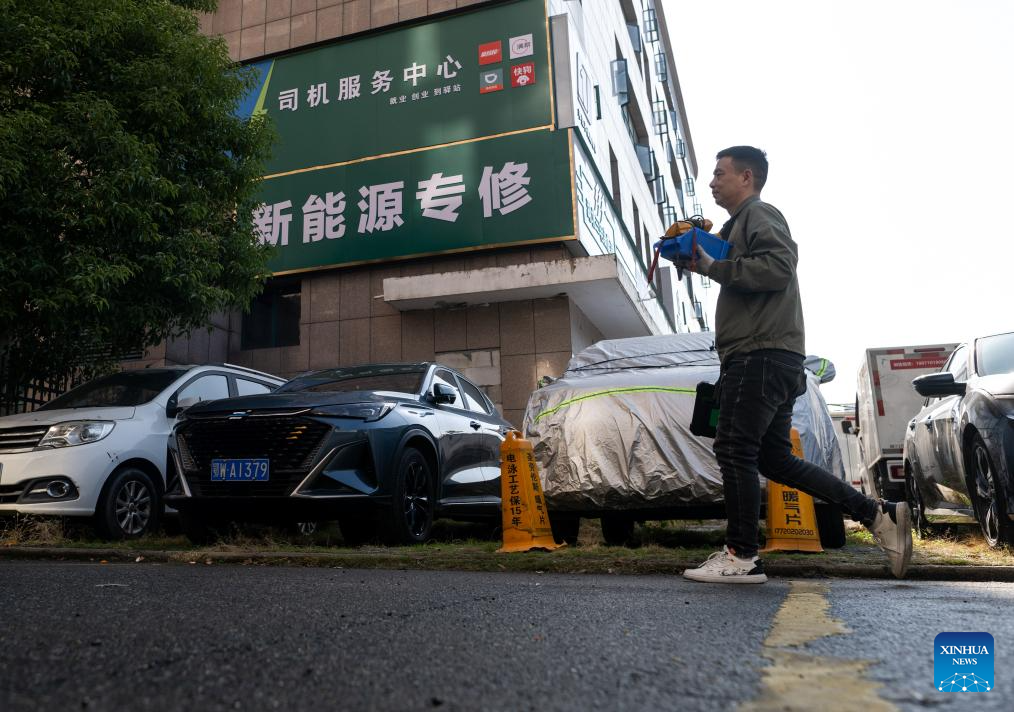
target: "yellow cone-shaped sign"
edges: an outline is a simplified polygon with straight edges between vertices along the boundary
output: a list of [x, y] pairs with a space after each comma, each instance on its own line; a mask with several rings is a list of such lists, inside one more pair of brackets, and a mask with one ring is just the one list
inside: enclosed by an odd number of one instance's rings
[[[769, 480], [767, 486], [767, 543], [762, 552], [780, 550], [785, 551], [822, 552], [816, 520], [813, 498], [809, 495], [794, 489]], [[797, 457], [803, 458], [803, 449], [798, 431], [794, 427], [790, 433], [793, 454]]]
[[553, 536], [531, 443], [523, 438], [517, 431], [509, 431], [501, 447], [501, 478], [503, 533], [503, 544], [498, 552], [518, 552], [539, 549], [553, 550], [565, 545], [556, 543]]

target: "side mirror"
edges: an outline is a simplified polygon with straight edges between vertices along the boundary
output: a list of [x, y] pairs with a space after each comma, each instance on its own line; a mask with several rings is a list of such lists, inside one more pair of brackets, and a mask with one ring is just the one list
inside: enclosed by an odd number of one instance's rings
[[967, 385], [963, 382], [955, 382], [953, 374], [946, 372], [939, 372], [917, 377], [912, 382], [914, 389], [921, 395], [925, 397], [941, 397], [951, 395], [965, 395]]
[[851, 420], [843, 420], [841, 423], [841, 428], [843, 433], [847, 435], [853, 433], [853, 424]]
[[437, 383], [433, 385], [432, 394], [432, 399], [435, 404], [450, 404], [455, 402], [457, 398], [456, 390], [444, 383]]

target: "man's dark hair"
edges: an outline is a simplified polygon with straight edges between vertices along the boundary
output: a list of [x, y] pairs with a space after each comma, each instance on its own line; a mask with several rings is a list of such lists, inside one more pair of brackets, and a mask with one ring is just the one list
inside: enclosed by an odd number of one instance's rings
[[750, 169], [753, 176], [753, 183], [755, 191], [759, 193], [765, 185], [768, 171], [768, 163], [765, 152], [752, 146], [734, 146], [720, 151], [716, 156], [716, 161], [726, 157], [730, 158], [737, 171], [741, 172], [746, 169]]

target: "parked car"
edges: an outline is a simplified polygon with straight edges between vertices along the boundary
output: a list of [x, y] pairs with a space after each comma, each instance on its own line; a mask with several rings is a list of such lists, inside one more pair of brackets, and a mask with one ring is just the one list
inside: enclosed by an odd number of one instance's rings
[[912, 383], [916, 391], [926, 399], [921, 410], [909, 421], [903, 448], [907, 498], [912, 509], [914, 525], [920, 533], [929, 534], [932, 524], [978, 523], [990, 547], [1014, 544], [1014, 478], [1014, 333], [1004, 333], [974, 339], [957, 347], [941, 371], [916, 378]]
[[217, 526], [229, 521], [283, 522], [337, 520], [347, 543], [358, 544], [378, 537], [389, 543], [416, 543], [428, 540], [435, 517], [500, 521], [500, 445], [511, 425], [500, 416], [486, 394], [459, 373], [435, 363], [379, 364], [316, 371], [293, 379], [271, 394], [234, 398], [195, 406], [186, 412], [170, 438], [171, 486], [167, 500], [179, 511], [184, 533], [198, 544], [215, 538]]
[[[712, 332], [627, 338], [601, 341], [574, 355], [562, 377], [531, 394], [524, 417], [525, 436], [532, 441], [557, 538], [574, 541], [581, 517], [600, 518], [604, 540], [613, 545], [627, 542], [637, 521], [725, 517], [722, 477], [712, 450], [713, 439], [690, 433], [697, 383], [717, 381], [720, 367]], [[799, 432], [805, 458], [844, 478], [844, 469], [834, 427], [818, 385], [834, 376], [834, 370], [826, 359], [812, 358], [806, 392], [795, 401], [792, 426]], [[844, 545], [844, 527], [840, 509], [827, 503], [817, 503], [817, 517], [824, 547]]]
[[163, 511], [162, 495], [165, 487], [167, 440], [178, 415], [194, 403], [232, 396], [270, 392], [285, 380], [262, 372], [226, 364], [130, 370], [96, 378], [52, 400], [35, 411], [0, 418], [0, 514], [18, 513], [93, 518], [99, 532], [109, 539], [136, 538], [157, 528]]

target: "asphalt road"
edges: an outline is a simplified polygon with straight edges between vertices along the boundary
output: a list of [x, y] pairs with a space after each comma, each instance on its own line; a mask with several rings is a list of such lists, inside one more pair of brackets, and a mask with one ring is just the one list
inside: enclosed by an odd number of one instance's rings
[[[800, 709], [877, 709], [861, 699], [866, 693], [889, 709], [1014, 709], [1013, 584], [904, 583], [839, 580], [798, 584], [774, 580], [763, 586], [707, 586], [672, 577], [583, 576], [152, 564], [106, 564], [0, 561], [0, 710], [200, 709], [499, 710], [726, 710], [747, 702], [751, 709], [785, 709], [789, 693], [809, 695]], [[933, 689], [933, 639], [939, 631], [990, 631], [996, 639], [996, 688], [987, 694], [940, 693]], [[776, 673], [788, 654], [795, 666], [867, 660], [864, 672], [828, 676], [778, 682]], [[849, 630], [790, 648], [773, 648], [779, 633], [801, 622], [803, 630], [820, 629], [819, 617], [841, 619]]]

